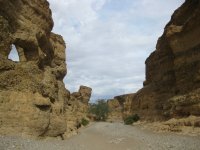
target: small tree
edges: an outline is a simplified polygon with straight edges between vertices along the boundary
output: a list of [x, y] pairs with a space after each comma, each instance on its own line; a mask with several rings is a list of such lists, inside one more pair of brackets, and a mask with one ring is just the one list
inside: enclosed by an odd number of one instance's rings
[[87, 119], [83, 118], [82, 117], [81, 123], [83, 126], [87, 126], [89, 123], [89, 121]]
[[102, 100], [98, 100], [97, 103], [93, 104], [91, 104], [90, 109], [90, 113], [94, 114], [96, 118], [94, 118], [98, 121], [105, 121], [107, 119], [109, 111], [109, 108], [107, 102], [105, 100], [101, 99]]

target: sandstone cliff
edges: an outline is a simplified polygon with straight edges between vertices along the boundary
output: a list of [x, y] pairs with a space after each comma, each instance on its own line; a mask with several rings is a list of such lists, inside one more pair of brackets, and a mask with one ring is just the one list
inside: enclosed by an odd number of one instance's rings
[[[7, 0], [9, 1], [0, 0], [0, 79], [0, 133], [5, 134], [12, 134], [23, 133], [36, 136], [55, 136], [62, 135], [70, 130], [69, 126], [69, 121], [71, 117], [76, 117], [75, 114], [69, 115], [72, 106], [70, 104], [73, 98], [70, 99], [70, 92], [66, 90], [63, 81], [63, 79], [67, 71], [65, 61], [65, 43], [62, 37], [51, 32], [53, 25], [53, 21], [51, 15], [51, 11], [49, 8], [49, 3], [45, 0], [30, 1], [28, 0]], [[20, 62], [14, 62], [8, 59], [8, 56], [11, 50], [11, 45], [15, 46], [19, 55]], [[82, 101], [85, 103], [89, 100], [91, 93], [91, 89], [89, 94], [81, 88], [80, 92], [82, 97]]]
[[110, 112], [108, 118], [109, 120], [113, 120], [113, 121], [117, 120], [121, 120], [126, 117], [132, 114], [131, 107], [132, 101], [135, 94], [133, 92], [132, 94], [128, 94], [117, 96], [114, 97], [114, 99], [108, 100], [108, 104]]
[[109, 121], [113, 121], [122, 120], [122, 114], [123, 106], [121, 105], [120, 104], [118, 100], [116, 99], [110, 99], [106, 101], [108, 102], [107, 103], [109, 108], [109, 112], [107, 120]]
[[75, 92], [70, 95], [70, 99], [68, 103], [66, 111], [67, 121], [67, 125], [68, 129], [65, 135], [68, 136], [69, 136], [73, 135], [77, 133], [77, 129], [81, 127], [81, 121], [83, 118], [89, 120], [87, 115], [88, 115], [89, 106], [89, 102], [91, 95], [92, 89], [89, 87], [84, 86], [80, 86], [80, 88], [78, 92]]
[[174, 117], [187, 117], [191, 115], [200, 116], [200, 47], [200, 0], [186, 0], [186, 2], [179, 8], [175, 11], [171, 18], [171, 20], [166, 26], [163, 35], [159, 39], [157, 44], [156, 49], [149, 57], [146, 61], [146, 80], [144, 83], [144, 87], [136, 93], [134, 97], [131, 105], [132, 109], [132, 113], [138, 113], [142, 118], [154, 120], [167, 119]]
[[114, 97], [114, 98], [118, 100], [118, 101], [122, 107], [122, 112], [123, 118], [128, 116], [131, 115], [131, 106], [133, 98], [135, 94], [133, 93], [129, 94], [127, 94]]

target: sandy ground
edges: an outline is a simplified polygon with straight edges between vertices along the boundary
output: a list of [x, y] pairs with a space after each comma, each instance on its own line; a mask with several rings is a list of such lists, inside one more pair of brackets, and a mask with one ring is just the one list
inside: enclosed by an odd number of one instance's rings
[[81, 130], [78, 135], [74, 136], [69, 139], [65, 140], [51, 139], [40, 140], [30, 139], [24, 139], [17, 137], [4, 136], [0, 136], [0, 150], [200, 150], [200, 137], [198, 136], [193, 137], [189, 136], [178, 135], [173, 133], [155, 133], [151, 131], [146, 130], [142, 130], [137, 127], [124, 125], [121, 123], [111, 123], [101, 122], [99, 123], [94, 123], [90, 125], [90, 126], [86, 128]]

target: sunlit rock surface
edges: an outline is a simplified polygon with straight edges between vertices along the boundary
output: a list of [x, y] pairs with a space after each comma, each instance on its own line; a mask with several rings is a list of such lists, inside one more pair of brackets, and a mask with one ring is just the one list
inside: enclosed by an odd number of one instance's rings
[[[67, 74], [65, 52], [66, 46], [62, 36], [52, 33], [53, 22], [50, 9], [49, 8], [49, 3], [45, 0], [30, 1], [28, 0], [0, 0], [0, 79], [0, 134], [24, 134], [36, 136], [61, 136], [70, 130], [70, 118], [77, 117], [73, 112], [70, 105], [71, 101], [77, 98], [71, 98], [70, 92], [66, 89], [62, 79]], [[91, 95], [91, 89], [86, 91], [83, 87], [80, 89], [81, 101], [86, 104], [88, 102]], [[15, 46], [19, 55], [19, 62], [15, 62], [7, 58], [11, 50], [12, 45]], [[70, 111], [73, 115], [68, 115]], [[72, 105], [75, 107], [76, 104]], [[85, 110], [86, 108], [81, 108]]]

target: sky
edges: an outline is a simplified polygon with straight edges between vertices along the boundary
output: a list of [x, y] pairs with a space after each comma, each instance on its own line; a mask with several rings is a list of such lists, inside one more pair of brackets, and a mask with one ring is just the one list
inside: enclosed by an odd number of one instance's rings
[[103, 0], [48, 0], [51, 8], [54, 22], [53, 32], [62, 35], [66, 43], [67, 48], [66, 51], [67, 65], [68, 71], [64, 81], [66, 88], [73, 92], [78, 91], [80, 85], [90, 86], [93, 89], [91, 101], [94, 101], [98, 99], [109, 99], [115, 96], [124, 94], [137, 92], [143, 86], [143, 82], [145, 79], [145, 60], [155, 49], [157, 40], [162, 34], [165, 26], [170, 19], [172, 14], [185, 0]]

